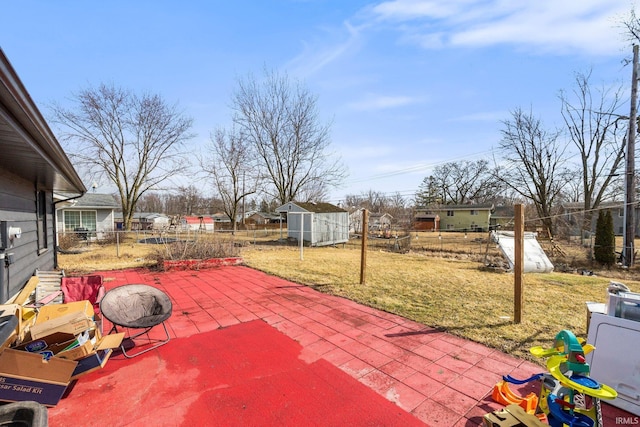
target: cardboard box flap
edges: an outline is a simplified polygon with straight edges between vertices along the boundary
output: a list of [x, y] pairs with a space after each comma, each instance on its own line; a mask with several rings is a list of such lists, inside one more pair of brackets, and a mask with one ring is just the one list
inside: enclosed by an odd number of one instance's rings
[[114, 334], [104, 336], [96, 348], [96, 350], [103, 350], [116, 348], [120, 346], [124, 338], [125, 333], [124, 332], [120, 333]]
[[113, 352], [113, 349], [107, 349], [105, 350], [100, 350], [82, 359], [78, 360], [78, 364], [71, 379], [74, 380], [85, 375], [100, 369], [104, 368], [108, 360]]
[[37, 339], [56, 332], [63, 332], [77, 334], [91, 328], [93, 321], [86, 316], [83, 312], [73, 312], [32, 326], [29, 331], [32, 339]]
[[64, 384], [68, 383], [78, 362], [56, 358], [52, 358], [48, 361], [44, 360], [41, 355], [18, 350], [6, 349], [0, 353], [0, 375], [8, 375], [25, 378], [36, 378], [42, 382]]
[[119, 347], [123, 340], [125, 332], [105, 336], [103, 337], [98, 329], [89, 330], [90, 339], [75, 347], [60, 352], [56, 354], [56, 357], [74, 360], [78, 360], [102, 350], [110, 349]]
[[91, 303], [86, 300], [78, 301], [60, 304], [51, 304], [40, 307], [36, 319], [35, 324], [40, 324], [65, 315], [75, 312], [80, 312], [85, 314], [89, 318], [93, 318], [94, 314], [94, 309]]

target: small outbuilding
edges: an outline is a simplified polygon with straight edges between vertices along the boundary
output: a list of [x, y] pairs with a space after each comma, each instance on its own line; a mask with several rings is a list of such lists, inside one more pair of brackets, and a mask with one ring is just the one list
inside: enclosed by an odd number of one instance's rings
[[298, 202], [291, 201], [275, 210], [281, 214], [286, 214], [287, 222], [288, 237], [300, 241], [301, 235], [303, 242], [311, 246], [322, 246], [338, 244], [347, 242], [349, 237], [349, 217], [347, 211], [337, 206], [328, 203]]

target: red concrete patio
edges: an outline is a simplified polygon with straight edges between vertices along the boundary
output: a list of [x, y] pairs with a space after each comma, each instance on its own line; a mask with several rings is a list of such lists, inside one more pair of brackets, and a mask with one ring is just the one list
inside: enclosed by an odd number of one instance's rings
[[[302, 345], [301, 357], [307, 362], [327, 361], [429, 426], [481, 426], [483, 414], [503, 407], [491, 400], [492, 387], [506, 374], [522, 379], [543, 371], [540, 366], [389, 313], [383, 312], [242, 266], [228, 266], [209, 270], [168, 272], [155, 272], [143, 269], [102, 272], [107, 289], [129, 283], [143, 283], [155, 286], [168, 294], [173, 302], [173, 314], [168, 323], [171, 337], [197, 339], [197, 335], [254, 321], [261, 320]], [[73, 396], [86, 383], [101, 372], [95, 372], [79, 379], [77, 384], [57, 406], [49, 409], [50, 426], [69, 425], [68, 415], [74, 405], [86, 405], [85, 401]], [[615, 425], [617, 416], [630, 417], [628, 413], [603, 403], [604, 425]], [[106, 367], [124, 366], [137, 361], [115, 354]], [[109, 412], [104, 410], [92, 425], [115, 425], [109, 418]], [[533, 384], [528, 387], [511, 387], [515, 392], [523, 395], [536, 388]], [[157, 408], [141, 403], [138, 409], [152, 414]], [[163, 412], [161, 425], [176, 425]], [[142, 386], [134, 374], [131, 379], [131, 389]], [[109, 400], [109, 390], [104, 390], [99, 399]], [[312, 421], [312, 425], [325, 425], [321, 419]], [[170, 407], [179, 413], [180, 402]], [[102, 406], [101, 402], [95, 402], [96, 411]]]

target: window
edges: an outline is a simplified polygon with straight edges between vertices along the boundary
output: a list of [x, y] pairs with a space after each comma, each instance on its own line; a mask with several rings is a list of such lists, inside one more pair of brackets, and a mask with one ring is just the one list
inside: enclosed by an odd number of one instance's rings
[[38, 252], [41, 252], [47, 249], [47, 234], [46, 211], [46, 193], [43, 191], [36, 191], [36, 211], [37, 233], [37, 238]]
[[79, 228], [83, 228], [90, 231], [96, 231], [97, 221], [97, 215], [96, 211], [84, 211], [64, 210], [64, 225], [65, 231], [75, 231]]
[[470, 215], [474, 216], [479, 215], [479, 212], [476, 210], [471, 210], [470, 213]]
[[447, 230], [454, 230], [454, 225], [452, 224], [447, 224], [446, 227]]
[[447, 216], [449, 217], [453, 217], [454, 215], [454, 211], [452, 210], [448, 210], [447, 212]]
[[619, 209], [618, 212], [618, 216], [620, 217], [624, 217], [624, 209]]

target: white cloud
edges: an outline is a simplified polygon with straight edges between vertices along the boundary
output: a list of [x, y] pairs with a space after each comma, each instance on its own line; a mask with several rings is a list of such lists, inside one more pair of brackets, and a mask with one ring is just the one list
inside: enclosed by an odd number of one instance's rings
[[394, 0], [382, 3], [370, 9], [370, 19], [378, 24], [397, 25], [397, 30], [403, 33], [403, 39], [416, 43], [425, 48], [456, 46], [476, 47], [503, 44], [549, 53], [563, 53], [572, 52], [596, 55], [618, 55], [625, 44], [621, 22], [631, 9], [631, 4], [606, 0], [540, 0], [520, 2], [509, 0], [451, 0], [444, 2], [440, 0]]
[[325, 28], [321, 39], [313, 42], [305, 42], [303, 50], [300, 54], [287, 63], [285, 68], [290, 70], [295, 74], [299, 76], [305, 77], [315, 73], [327, 66], [337, 61], [347, 54], [356, 50], [360, 44], [360, 31], [345, 21], [341, 28], [335, 29], [329, 29]]
[[358, 111], [368, 111], [395, 108], [401, 107], [417, 103], [417, 99], [407, 96], [378, 96], [370, 95], [361, 100], [348, 104], [348, 108]]

